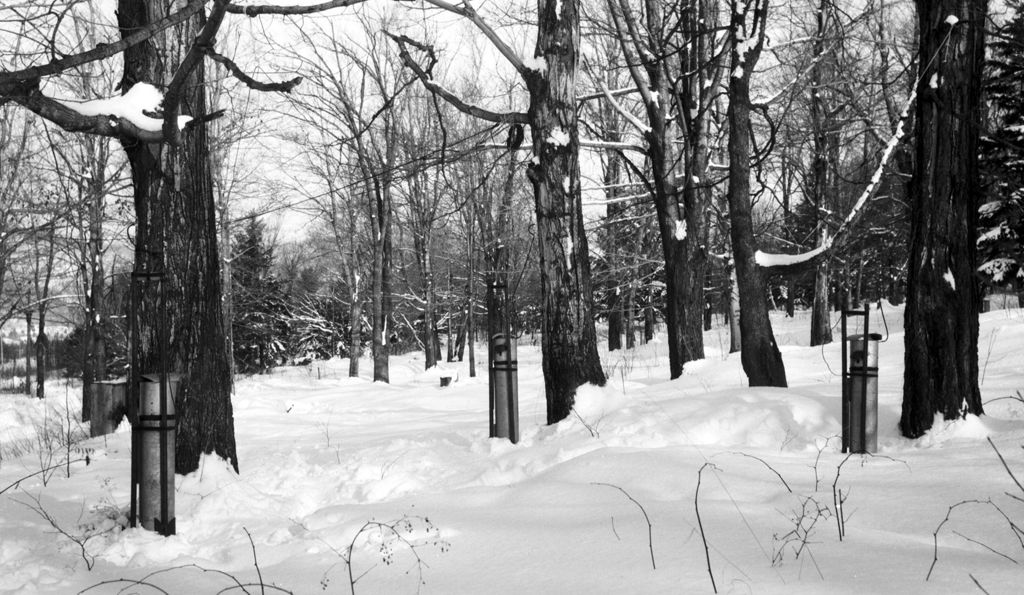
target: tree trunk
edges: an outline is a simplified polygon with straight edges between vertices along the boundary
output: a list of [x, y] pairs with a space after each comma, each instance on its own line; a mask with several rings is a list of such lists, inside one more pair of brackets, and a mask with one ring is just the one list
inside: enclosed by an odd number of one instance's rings
[[351, 300], [349, 310], [349, 326], [348, 347], [349, 359], [348, 376], [354, 378], [359, 376], [359, 361], [362, 355], [361, 331], [362, 304], [359, 300], [358, 290], [353, 290], [350, 296]]
[[730, 353], [740, 352], [742, 348], [740, 321], [741, 312], [740, 307], [739, 292], [735, 265], [729, 264], [729, 310], [730, 344]]
[[762, 272], [755, 259], [756, 246], [751, 208], [750, 187], [751, 133], [749, 79], [760, 49], [767, 9], [767, 1], [757, 0], [750, 5], [741, 6], [736, 0], [732, 0], [731, 29], [735, 35], [746, 34], [747, 38], [757, 40], [753, 47], [746, 48], [747, 41], [732, 44], [729, 84], [729, 102], [727, 114], [729, 131], [728, 141], [729, 163], [727, 196], [729, 205], [730, 228], [740, 305], [741, 361], [750, 386], [787, 386], [785, 368], [773, 334], [766, 298], [766, 287]]
[[27, 322], [25, 349], [25, 386], [24, 391], [27, 396], [32, 394], [31, 354], [32, 352], [32, 342], [31, 338], [33, 330], [32, 319], [33, 321], [33, 312], [27, 309], [25, 313]]
[[547, 404], [547, 423], [553, 424], [567, 417], [572, 409], [577, 386], [587, 383], [603, 385], [606, 379], [599, 360], [593, 314], [589, 256], [581, 204], [576, 103], [576, 72], [579, 53], [579, 1], [541, 0], [539, 4], [538, 34], [534, 55], [546, 59], [546, 72], [528, 70], [526, 80], [530, 95], [529, 117], [535, 158], [527, 170], [534, 188], [543, 312], [542, 354]]
[[631, 279], [630, 280], [624, 305], [625, 310], [624, 317], [625, 321], [624, 330], [626, 341], [626, 349], [633, 349], [636, 343], [635, 322], [636, 318], [635, 305], [635, 293], [636, 284], [635, 280]]
[[656, 321], [655, 316], [655, 309], [653, 303], [653, 292], [644, 308], [643, 318], [643, 343], [648, 344], [653, 340]]
[[[106, 316], [103, 253], [104, 192], [101, 184], [89, 184], [88, 197], [88, 221], [87, 238], [82, 267], [84, 273], [85, 305], [85, 319], [82, 348], [83, 366], [83, 422], [88, 419], [88, 407], [95, 396], [93, 389], [94, 383], [106, 379], [106, 346], [103, 327]], [[97, 177], [98, 171], [93, 171], [93, 179]]]
[[36, 374], [36, 397], [42, 400], [45, 396], [45, 381], [47, 369], [48, 338], [45, 331], [46, 315], [46, 307], [45, 302], [41, 302], [39, 306], [38, 317], [38, 332], [35, 344]]
[[[811, 94], [810, 109], [811, 125], [814, 132], [813, 147], [814, 155], [811, 167], [811, 199], [813, 203], [817, 237], [820, 246], [828, 240], [828, 230], [825, 212], [829, 208], [828, 199], [838, 195], [838, 179], [839, 139], [834, 107], [827, 102], [836, 72], [833, 48], [835, 44], [828, 38], [832, 6], [829, 0], [820, 0], [816, 15], [817, 27], [814, 45], [814, 63], [810, 71]], [[824, 260], [816, 267], [810, 335], [810, 345], [815, 346], [830, 343], [832, 339], [828, 301], [829, 267]]]
[[235, 372], [233, 327], [234, 317], [234, 286], [232, 278], [232, 272], [233, 256], [228, 193], [224, 192], [217, 203], [219, 238], [219, 247], [222, 254], [221, 285], [223, 293], [222, 306], [225, 331], [225, 341], [227, 352], [232, 355], [229, 359], [229, 365], [232, 376]]
[[810, 341], [810, 346], [815, 346], [832, 343], [832, 336], [830, 310], [830, 304], [828, 292], [829, 286], [829, 276], [827, 260], [823, 260], [816, 268], [815, 273], [814, 296], [812, 306]]
[[389, 356], [390, 352], [389, 335], [390, 329], [388, 325], [392, 308], [391, 283], [392, 240], [391, 233], [391, 219], [392, 211], [389, 185], [374, 179], [373, 190], [373, 220], [372, 224], [374, 261], [372, 284], [372, 331], [373, 381], [389, 382]]
[[[176, 473], [187, 474], [197, 469], [201, 454], [216, 453], [238, 470], [231, 399], [232, 377], [223, 309], [215, 210], [206, 128], [200, 124], [183, 134], [181, 146], [174, 147], [123, 140], [131, 169], [137, 222], [135, 242], [136, 271], [142, 273], [164, 273], [169, 368], [182, 374], [175, 406], [177, 414]], [[202, 13], [179, 27], [158, 34], [150, 42], [129, 48], [124, 54], [123, 89], [130, 89], [137, 81], [163, 86], [173, 77], [173, 69], [206, 20]], [[155, 286], [135, 314], [141, 343], [133, 346], [131, 390], [137, 394], [139, 374], [160, 371]], [[119, 0], [118, 21], [123, 36], [164, 16], [165, 3]], [[198, 119], [207, 114], [204, 65], [199, 64], [182, 89], [181, 111]]]
[[609, 291], [608, 306], [608, 348], [609, 352], [622, 349], [622, 344], [623, 322], [620, 289], [617, 287]]
[[429, 369], [436, 366], [438, 362], [438, 351], [436, 327], [436, 300], [432, 259], [430, 253], [429, 234], [425, 239], [423, 248], [422, 262], [424, 281], [425, 302], [423, 326], [423, 341], [425, 356], [425, 368]]
[[905, 365], [903, 403], [900, 427], [903, 435], [914, 439], [929, 430], [938, 412], [947, 420], [983, 412], [978, 383], [978, 315], [981, 296], [976, 276], [977, 197], [981, 196], [977, 162], [979, 130], [981, 126], [981, 93], [984, 57], [984, 30], [987, 4], [985, 0], [918, 1], [920, 70], [916, 111], [916, 170], [912, 178], [910, 241], [907, 302], [905, 314]]
[[[472, 223], [468, 227], [468, 266], [466, 292], [467, 296], [466, 314], [464, 345], [468, 344], [469, 377], [476, 377], [476, 365], [474, 341], [475, 336], [474, 329], [474, 322], [475, 304], [474, 299], [475, 257], [475, 238]], [[460, 348], [460, 362], [463, 356]]]

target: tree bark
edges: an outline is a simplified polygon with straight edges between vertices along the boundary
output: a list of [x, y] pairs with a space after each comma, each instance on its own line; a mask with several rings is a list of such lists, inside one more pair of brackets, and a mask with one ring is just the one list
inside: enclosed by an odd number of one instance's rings
[[[828, 240], [828, 230], [825, 213], [829, 206], [829, 198], [835, 199], [838, 194], [839, 131], [834, 108], [827, 100], [832, 95], [828, 87], [833, 84], [836, 72], [835, 57], [831, 40], [827, 40], [832, 6], [830, 0], [820, 0], [816, 15], [816, 35], [814, 45], [814, 62], [810, 75], [811, 90], [810, 107], [811, 125], [814, 132], [813, 146], [814, 154], [811, 167], [811, 190], [817, 237], [820, 246]], [[829, 268], [826, 258], [815, 269], [810, 336], [811, 347], [832, 342], [828, 295], [829, 283]]]
[[[750, 386], [776, 386], [783, 387], [787, 385], [784, 365], [773, 334], [766, 299], [766, 287], [762, 271], [755, 260], [756, 246], [751, 208], [750, 193], [751, 126], [750, 113], [751, 107], [749, 81], [761, 47], [768, 2], [761, 0], [741, 6], [736, 0], [731, 0], [731, 30], [736, 37], [731, 50], [731, 75], [729, 79], [729, 104], [727, 114], [729, 130], [728, 141], [729, 162], [727, 195], [729, 206], [730, 228], [740, 305], [741, 361]], [[747, 42], [738, 38], [742, 34], [756, 41], [752, 47], [742, 52]]]
[[[636, 314], [635, 309], [636, 289], [636, 284], [635, 280], [631, 278], [628, 287], [625, 301], [623, 306], [625, 311], [623, 316], [625, 320], [624, 329], [626, 349], [633, 349], [636, 344], [636, 335], [635, 328]], [[630, 272], [631, 277], [634, 273]]]
[[371, 345], [373, 361], [373, 381], [389, 382], [389, 358], [390, 350], [389, 335], [389, 324], [392, 308], [391, 285], [392, 240], [391, 233], [391, 224], [392, 212], [390, 184], [374, 180], [372, 192], [372, 221], [371, 230], [374, 235], [373, 250], [372, 295], [372, 329], [373, 337]]
[[[206, 127], [196, 126], [183, 136], [179, 147], [150, 144], [128, 139], [122, 140], [131, 168], [137, 222], [135, 242], [136, 270], [143, 273], [163, 272], [170, 368], [182, 374], [175, 407], [177, 412], [176, 473], [187, 474], [197, 469], [201, 454], [216, 453], [238, 470], [231, 399], [232, 377], [226, 330], [221, 301], [222, 293], [213, 189]], [[146, 43], [129, 48], [124, 55], [123, 89], [128, 89], [138, 82], [148, 82], [161, 87], [169, 82], [185, 48], [189, 47], [206, 20], [202, 12], [177, 28], [160, 33]], [[134, 346], [130, 391], [138, 392], [139, 374], [160, 371], [155, 288], [150, 286], [147, 298], [136, 313], [140, 344]], [[165, 15], [165, 3], [119, 0], [118, 21], [123, 37]], [[207, 113], [204, 66], [200, 62], [182, 88], [181, 112], [198, 119]]]
[[35, 343], [36, 373], [36, 397], [42, 400], [45, 396], [45, 381], [47, 370], [47, 357], [49, 344], [49, 340], [45, 332], [46, 320], [46, 309], [45, 302], [40, 304], [38, 314], [38, 331]]
[[978, 317], [981, 295], [976, 276], [977, 198], [982, 195], [977, 162], [979, 130], [982, 122], [981, 90], [984, 59], [984, 30], [987, 7], [986, 0], [918, 0], [920, 73], [918, 79], [916, 169], [912, 178], [911, 197], [910, 255], [908, 269], [908, 291], [905, 318], [905, 367], [903, 402], [900, 426], [903, 435], [914, 439], [930, 429], [938, 412], [947, 420], [983, 412], [978, 381]]
[[584, 383], [603, 385], [606, 380], [598, 354], [593, 312], [588, 245], [583, 223], [578, 154], [579, 150], [576, 105], [576, 75], [579, 52], [579, 0], [539, 0], [537, 41], [534, 55], [546, 59], [546, 71], [528, 70], [525, 77], [530, 96], [529, 122], [531, 130], [534, 158], [527, 171], [534, 188], [543, 306], [542, 352], [547, 404], [547, 423], [553, 424], [567, 417], [572, 409], [577, 388]]
[[735, 265], [730, 263], [729, 268], [729, 308], [730, 346], [730, 353], [740, 352], [742, 348], [740, 322], [741, 312], [739, 296], [739, 291]]
[[26, 320], [25, 363], [25, 381], [24, 394], [28, 395], [32, 395], [32, 381], [31, 364], [32, 342], [31, 338], [33, 330], [32, 319], [33, 321], [33, 314], [32, 310], [26, 310], [25, 314]]

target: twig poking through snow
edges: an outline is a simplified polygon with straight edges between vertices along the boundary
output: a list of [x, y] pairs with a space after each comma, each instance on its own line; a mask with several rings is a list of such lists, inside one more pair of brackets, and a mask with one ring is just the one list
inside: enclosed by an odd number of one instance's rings
[[701, 484], [703, 470], [709, 466], [715, 468], [713, 464], [705, 462], [698, 472], [698, 480], [694, 498], [694, 502], [696, 517], [701, 535], [706, 559], [707, 569], [712, 585], [714, 593], [718, 593], [710, 561], [709, 551], [705, 533], [699, 511], [699, 492]]
[[265, 589], [261, 570], [258, 561], [255, 545], [250, 532], [246, 527], [243, 527], [243, 531], [245, 532], [250, 543], [253, 555], [255, 569], [256, 569], [258, 581], [261, 588], [261, 594], [265, 595]]
[[1022, 485], [1010, 468], [998, 449], [990, 437], [986, 437], [986, 439], [995, 451], [1000, 461], [1010, 477], [1021, 491], [1024, 493], [1024, 485]]
[[[648, 539], [650, 555], [652, 566], [652, 570], [656, 570], [655, 558], [653, 548], [653, 528], [649, 517], [644, 507], [623, 488], [614, 484], [599, 482], [592, 482], [592, 485], [600, 485], [615, 488], [621, 492], [632, 502], [639, 508], [644, 517], [648, 527]], [[614, 529], [614, 519], [613, 521], [613, 531]]]
[[768, 463], [764, 460], [758, 457], [741, 452], [731, 451], [733, 452], [728, 453], [753, 459], [760, 462], [768, 469], [776, 475], [788, 492], [792, 494], [794, 492], [780, 473]]

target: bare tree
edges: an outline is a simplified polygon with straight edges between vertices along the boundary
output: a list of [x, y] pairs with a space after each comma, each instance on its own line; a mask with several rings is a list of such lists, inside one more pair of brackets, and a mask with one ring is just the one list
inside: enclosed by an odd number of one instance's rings
[[643, 137], [651, 170], [650, 190], [654, 199], [665, 264], [666, 312], [671, 378], [681, 376], [685, 362], [704, 358], [703, 340], [704, 286], [707, 261], [706, 248], [708, 234], [706, 214], [710, 198], [710, 185], [706, 179], [709, 160], [710, 113], [722, 70], [718, 62], [719, 50], [716, 43], [717, 7], [709, 1], [664, 3], [654, 0], [646, 0], [641, 10], [634, 9], [627, 0], [607, 0], [608, 13], [634, 87], [641, 98], [647, 120], [643, 123], [627, 112], [607, 88], [603, 90], [607, 101], [616, 106]]
[[765, 0], [746, 2], [730, 0], [730, 61], [728, 123], [729, 182], [728, 195], [730, 229], [740, 309], [741, 361], [751, 386], [787, 386], [785, 368], [773, 334], [768, 312], [764, 274], [755, 259], [756, 246], [750, 196], [751, 128], [751, 109], [750, 80], [764, 44], [769, 2]]
[[[533, 59], [523, 60], [477, 12], [468, 0], [456, 5], [440, 0], [424, 0], [428, 4], [466, 18], [476, 26], [515, 69], [526, 85], [530, 98], [527, 112], [498, 113], [466, 103], [433, 80], [432, 70], [436, 59], [431, 48], [405, 37], [394, 36], [401, 48], [404, 61], [430, 89], [466, 113], [494, 122], [530, 127], [534, 157], [526, 172], [534, 188], [543, 303], [542, 351], [547, 403], [547, 422], [553, 424], [568, 416], [572, 408], [577, 387], [587, 382], [603, 385], [606, 380], [598, 357], [593, 313], [588, 245], [583, 223], [578, 155], [579, 145], [576, 106], [576, 79], [579, 54], [579, 0], [542, 0], [538, 2], [536, 42]], [[411, 44], [428, 54], [429, 64], [424, 68], [408, 53]]]

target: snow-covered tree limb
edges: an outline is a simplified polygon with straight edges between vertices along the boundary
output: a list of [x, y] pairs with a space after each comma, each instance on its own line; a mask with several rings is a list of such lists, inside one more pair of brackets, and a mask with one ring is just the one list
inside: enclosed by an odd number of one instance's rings
[[863, 216], [867, 202], [875, 193], [885, 170], [898, 145], [905, 135], [905, 122], [910, 109], [916, 97], [916, 86], [914, 86], [901, 113], [896, 129], [883, 150], [880, 161], [868, 183], [846, 217], [831, 236], [827, 237], [818, 247], [803, 253], [790, 255], [766, 253], [759, 250], [755, 254], [756, 263], [765, 268], [771, 268], [772, 272], [781, 273], [793, 272], [815, 264], [828, 255], [837, 242], [841, 243], [854, 224]]
[[[600, 88], [604, 96], [609, 103], [623, 118], [640, 132], [645, 135], [651, 132], [651, 128], [643, 123], [626, 109], [616, 100], [603, 82], [600, 82]], [[647, 95], [650, 95], [648, 91]]]
[[159, 104], [147, 105], [143, 108], [134, 104], [129, 100], [125, 106], [112, 105], [105, 113], [95, 113], [94, 106], [101, 105], [100, 101], [76, 103], [58, 100], [44, 95], [40, 90], [37, 79], [31, 87], [26, 85], [19, 93], [11, 97], [12, 100], [47, 120], [70, 132], [84, 132], [100, 136], [132, 138], [145, 142], [162, 142], [164, 138], [161, 128], [162, 120], [144, 115], [145, 110], [156, 110]]
[[646, 153], [646, 148], [635, 144], [624, 142], [617, 142], [586, 139], [581, 138], [579, 141], [579, 147], [584, 148], [603, 150], [634, 151], [640, 153]]
[[[636, 94], [641, 91], [636, 87], [627, 87], [620, 89], [616, 89], [608, 91], [613, 97], [617, 97], [625, 95]], [[605, 92], [600, 90], [593, 93], [577, 96], [576, 100], [581, 103], [606, 97]]]

